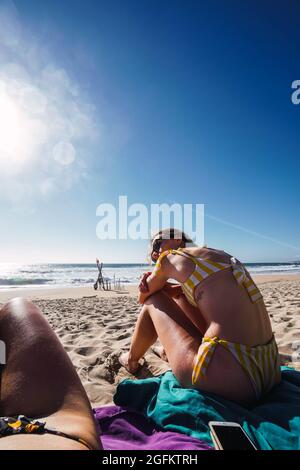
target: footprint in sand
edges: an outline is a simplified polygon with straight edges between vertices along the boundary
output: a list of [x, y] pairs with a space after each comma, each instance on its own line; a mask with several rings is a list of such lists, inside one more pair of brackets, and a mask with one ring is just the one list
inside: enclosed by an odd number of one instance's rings
[[131, 333], [129, 332], [125, 332], [127, 333], [123, 333], [120, 335], [115, 337], [116, 340], [122, 340], [127, 338], [131, 336]]
[[73, 351], [78, 354], [86, 357], [96, 353], [99, 353], [99, 349], [101, 348], [93, 347], [85, 346], [87, 347], [81, 346], [83, 347], [74, 348]]

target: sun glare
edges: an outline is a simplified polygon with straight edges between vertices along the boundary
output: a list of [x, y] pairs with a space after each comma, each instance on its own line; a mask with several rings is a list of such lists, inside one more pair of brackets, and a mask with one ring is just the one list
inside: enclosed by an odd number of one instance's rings
[[33, 157], [36, 145], [40, 140], [43, 133], [42, 126], [38, 119], [33, 119], [22, 104], [18, 103], [18, 99], [8, 93], [3, 86], [0, 90], [0, 169], [10, 174], [14, 174], [20, 172], [25, 164]]
[[16, 104], [4, 93], [0, 93], [0, 158], [2, 159], [9, 158], [13, 157], [14, 152], [17, 150], [17, 146], [20, 141], [21, 127], [22, 122], [21, 114]]

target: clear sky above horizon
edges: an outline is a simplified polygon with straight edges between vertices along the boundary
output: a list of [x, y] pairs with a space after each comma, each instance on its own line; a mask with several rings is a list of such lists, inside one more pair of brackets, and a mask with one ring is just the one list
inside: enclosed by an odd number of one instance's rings
[[205, 241], [208, 245], [224, 249], [247, 262], [300, 261], [300, 229], [299, 202], [300, 106], [292, 103], [292, 81], [300, 80], [299, 25], [300, 4], [296, 2], [223, 1], [129, 0], [50, 0], [0, 0], [0, 262], [92, 262], [97, 255], [105, 262], [145, 262], [147, 241], [121, 240], [100, 241], [96, 236], [96, 208], [101, 202], [117, 205], [119, 195], [127, 195], [129, 204], [140, 203], [149, 207], [153, 203], [205, 204]]

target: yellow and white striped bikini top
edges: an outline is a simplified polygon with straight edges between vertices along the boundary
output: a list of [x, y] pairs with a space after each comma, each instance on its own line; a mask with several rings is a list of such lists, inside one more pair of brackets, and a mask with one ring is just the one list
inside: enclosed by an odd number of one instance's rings
[[161, 268], [161, 262], [163, 258], [169, 254], [179, 254], [193, 260], [195, 265], [195, 269], [185, 282], [180, 284], [187, 299], [192, 305], [198, 307], [194, 297], [196, 287], [206, 278], [212, 274], [225, 269], [232, 268], [233, 274], [239, 285], [244, 287], [248, 293], [250, 298], [253, 303], [260, 301], [263, 298], [261, 293], [252, 279], [247, 273], [243, 265], [234, 258], [232, 256], [230, 264], [226, 263], [217, 262], [210, 260], [204, 260], [201, 258], [197, 258], [183, 251], [180, 248], [176, 250], [172, 249], [164, 251], [159, 257], [155, 265], [153, 273], [154, 275], [158, 274]]

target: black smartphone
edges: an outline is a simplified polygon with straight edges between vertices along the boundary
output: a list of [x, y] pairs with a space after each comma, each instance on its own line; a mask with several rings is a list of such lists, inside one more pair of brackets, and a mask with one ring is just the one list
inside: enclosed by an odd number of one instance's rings
[[209, 424], [210, 431], [212, 439], [217, 450], [257, 450], [253, 443], [247, 435], [243, 429], [238, 423], [230, 422], [224, 422], [210, 421]]

